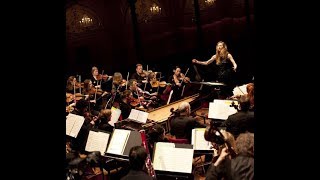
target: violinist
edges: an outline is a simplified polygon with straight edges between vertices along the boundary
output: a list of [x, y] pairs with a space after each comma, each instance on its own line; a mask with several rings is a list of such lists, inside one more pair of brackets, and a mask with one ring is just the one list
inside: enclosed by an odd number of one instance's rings
[[119, 72], [115, 72], [113, 76], [112, 84], [112, 88], [111, 92], [112, 94], [116, 92], [124, 92], [122, 91], [126, 90], [126, 83], [127, 83], [125, 79], [123, 79], [123, 77], [121, 73]]
[[72, 95], [75, 91], [75, 93], [79, 93], [80, 91], [79, 92], [80, 88], [79, 90], [80, 87], [80, 83], [78, 83], [76, 77], [74, 76], [69, 76], [67, 80], [66, 87], [66, 93], [71, 93]]
[[172, 99], [175, 100], [176, 100], [180, 99], [182, 94], [184, 84], [190, 82], [190, 80], [189, 78], [185, 76], [185, 74], [181, 72], [181, 68], [177, 66], [175, 67], [174, 73], [172, 77], [171, 81], [173, 85], [172, 89], [173, 89]]
[[181, 71], [181, 68], [177, 66], [175, 70], [174, 69], [173, 79], [174, 85], [181, 87], [182, 85], [182, 83], [188, 83], [190, 82], [190, 78], [185, 76]]
[[147, 82], [145, 86], [147, 87], [143, 90], [150, 92], [148, 93], [155, 93], [155, 95], [157, 95], [158, 83], [157, 79], [156, 78], [156, 74], [154, 72], [150, 72], [147, 77]]
[[105, 89], [104, 87], [107, 81], [108, 82], [111, 78], [111, 77], [105, 74], [99, 74], [98, 68], [94, 66], [95, 67], [92, 67], [91, 73], [92, 75], [91, 80], [95, 88], [100, 88]]
[[67, 79], [66, 90], [66, 112], [70, 112], [71, 104], [77, 102], [75, 101], [79, 100], [83, 98], [83, 96], [84, 95], [80, 94], [80, 88], [84, 88], [82, 87], [84, 86], [77, 82], [77, 78], [76, 80], [75, 76], [71, 76]]
[[147, 74], [143, 71], [143, 67], [142, 64], [137, 64], [136, 67], [136, 72], [132, 74], [131, 79], [136, 79], [136, 80], [140, 85], [140, 87], [143, 87], [144, 86], [142, 82], [142, 81], [146, 80], [147, 76]]
[[131, 79], [129, 82], [129, 89], [131, 90], [134, 99], [138, 99], [139, 105], [144, 107], [144, 108], [148, 109], [152, 108], [152, 105], [156, 103], [152, 100], [155, 100], [156, 98], [156, 94], [152, 94], [147, 91], [144, 91], [136, 85], [138, 84], [136, 80], [135, 79]]

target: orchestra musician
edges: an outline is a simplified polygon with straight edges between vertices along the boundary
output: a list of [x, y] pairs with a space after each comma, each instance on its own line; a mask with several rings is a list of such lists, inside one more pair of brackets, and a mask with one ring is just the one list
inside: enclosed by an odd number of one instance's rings
[[178, 139], [188, 139], [189, 143], [191, 143], [192, 128], [193, 129], [198, 127], [200, 128], [204, 128], [205, 126], [196, 121], [196, 120], [194, 117], [190, 116], [191, 112], [191, 107], [189, 103], [187, 102], [182, 102], [179, 104], [178, 111], [178, 115], [173, 118], [170, 123], [171, 131], [170, 129], [170, 134], [174, 136]]
[[78, 84], [76, 77], [74, 76], [69, 76], [67, 80], [66, 87], [66, 93], [70, 93], [73, 94], [75, 90], [77, 94], [78, 93], [80, 92], [79, 90], [81, 89], [79, 89], [81, 85], [80, 84], [79, 82]]
[[99, 128], [98, 129], [106, 131], [112, 133], [114, 129], [114, 127], [108, 123], [111, 119], [111, 110], [109, 109], [101, 109], [96, 122], [95, 125], [95, 126]]
[[[142, 106], [147, 109], [151, 109], [155, 103], [154, 101], [157, 97], [155, 96], [158, 94], [154, 93], [149, 93], [148, 91], [144, 91], [140, 88], [137, 85], [137, 80], [133, 79], [129, 80], [129, 88], [131, 91], [133, 95], [133, 98], [136, 99], [136, 103], [138, 100], [138, 104], [135, 104], [140, 106]], [[132, 106], [132, 103], [131, 104]]]
[[135, 146], [130, 149], [129, 156], [130, 172], [129, 170], [128, 174], [121, 178], [121, 180], [130, 180], [134, 179], [139, 180], [153, 180], [153, 178], [144, 171], [144, 169], [146, 162], [148, 154], [145, 148], [141, 146]]
[[185, 76], [185, 74], [181, 72], [181, 68], [177, 66], [176, 67], [175, 69], [174, 69], [171, 81], [173, 85], [172, 90], [173, 88], [172, 100], [176, 100], [180, 99], [182, 94], [183, 88], [183, 87], [185, 84], [190, 82], [190, 78]]
[[85, 148], [86, 142], [90, 129], [93, 128], [93, 127], [95, 123], [94, 123], [97, 119], [97, 117], [92, 115], [91, 112], [87, 111], [89, 110], [89, 104], [86, 100], [82, 99], [80, 99], [80, 100], [76, 102], [75, 109], [71, 112], [70, 113], [85, 117], [85, 120], [79, 132], [77, 137], [75, 139], [73, 138], [70, 140], [72, 144], [72, 149], [74, 149], [78, 151], [82, 154], [86, 153], [85, 152]]
[[147, 77], [147, 75], [143, 70], [143, 65], [141, 64], [136, 64], [136, 72], [132, 74], [131, 79], [135, 79], [139, 84], [141, 88], [142, 87], [145, 85], [141, 82], [144, 81], [145, 81]]
[[154, 72], [150, 72], [147, 77], [147, 84], [146, 82], [144, 90], [149, 92], [150, 93], [156, 93], [157, 95], [156, 91], [157, 93], [158, 86], [156, 86], [157, 79], [156, 78], [156, 74]]
[[106, 101], [106, 98], [104, 98], [107, 94], [111, 94], [109, 92], [103, 91], [103, 90], [99, 88], [95, 88], [93, 85], [92, 81], [90, 79], [86, 79], [84, 82], [83, 95], [84, 95], [86, 100], [90, 100], [90, 102], [92, 106], [95, 110], [100, 111], [101, 108], [102, 110], [103, 105], [103, 101]]
[[106, 74], [99, 74], [98, 68], [94, 66], [93, 68], [92, 66], [91, 75], [92, 73], [91, 80], [92, 82], [94, 87], [96, 88], [100, 88], [105, 89], [106, 83], [107, 82], [112, 78]]

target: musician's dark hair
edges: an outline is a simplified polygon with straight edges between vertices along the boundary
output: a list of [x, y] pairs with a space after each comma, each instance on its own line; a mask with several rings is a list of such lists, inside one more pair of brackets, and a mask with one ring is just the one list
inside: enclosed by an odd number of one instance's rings
[[177, 66], [175, 66], [173, 70], [174, 73], [178, 67], [179, 68], [180, 68], [181, 71], [181, 67]]
[[148, 132], [148, 137], [149, 143], [153, 144], [152, 145], [156, 142], [161, 142], [163, 139], [164, 138], [163, 135], [165, 131], [165, 129], [163, 128], [164, 127], [158, 124], [155, 125], [151, 128], [150, 129]]
[[129, 158], [129, 160], [130, 166], [132, 170], [142, 170], [145, 164], [146, 159], [147, 157], [147, 153], [145, 148], [141, 146], [135, 146], [130, 149]]
[[130, 90], [126, 90], [120, 94], [120, 98], [122, 99], [126, 98], [130, 96], [131, 92]]

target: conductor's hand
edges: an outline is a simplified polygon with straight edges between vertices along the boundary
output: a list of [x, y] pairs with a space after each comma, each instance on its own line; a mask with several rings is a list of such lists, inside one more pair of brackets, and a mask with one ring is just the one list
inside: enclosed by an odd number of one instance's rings
[[236, 71], [237, 67], [234, 66], [233, 69], [236, 73]]

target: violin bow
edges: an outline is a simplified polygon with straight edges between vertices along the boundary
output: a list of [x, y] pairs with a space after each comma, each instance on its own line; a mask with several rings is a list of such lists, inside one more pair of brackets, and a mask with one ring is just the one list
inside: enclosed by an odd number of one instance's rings
[[138, 98], [140, 106], [141, 107], [142, 106], [141, 102], [138, 91], [137, 87], [136, 86], [136, 91]]
[[[145, 91], [147, 83], [149, 82], [145, 83], [143, 91]], [[147, 74], [148, 72], [148, 64], [147, 66]], [[148, 81], [148, 75], [146, 78], [147, 80]]]
[[[186, 72], [186, 73], [181, 81], [181, 85], [182, 84], [184, 80], [187, 76], [186, 76], [189, 70], [189, 67]], [[181, 97], [182, 97], [184, 93], [185, 85], [183, 85], [183, 88], [181, 92]]]
[[184, 76], [180, 83], [182, 83], [187, 76], [187, 74], [189, 70], [189, 67], [186, 72], [186, 74], [184, 74]]
[[79, 75], [79, 85], [80, 83], [79, 91], [81, 95], [81, 75]]
[[76, 102], [76, 83], [75, 81], [73, 86], [74, 86], [73, 90], [74, 88], [74, 99], [73, 97], [75, 104]]
[[100, 82], [100, 88], [101, 86], [103, 77], [104, 71], [103, 69], [102, 72]]
[[126, 89], [127, 90], [128, 81], [129, 77], [129, 72], [128, 70], [127, 76]]
[[244, 96], [244, 92], [238, 87], [240, 86], [236, 86], [240, 91]]
[[[157, 93], [158, 93], [160, 85], [161, 84], [158, 85], [157, 89]], [[160, 82], [161, 78], [161, 73], [160, 71], [159, 84]]]

